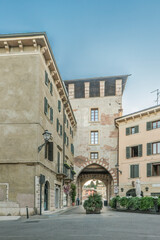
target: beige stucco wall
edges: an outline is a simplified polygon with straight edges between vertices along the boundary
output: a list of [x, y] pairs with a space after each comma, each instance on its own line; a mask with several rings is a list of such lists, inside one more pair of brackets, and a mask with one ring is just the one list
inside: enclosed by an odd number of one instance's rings
[[[56, 86], [51, 76], [42, 53], [38, 50], [36, 51], [31, 48], [24, 53], [19, 51], [19, 48], [11, 49], [9, 54], [3, 53], [0, 57], [0, 86], [0, 132], [1, 136], [0, 141], [0, 184], [6, 183], [8, 187], [8, 203], [2, 202], [5, 198], [0, 199], [0, 214], [26, 214], [24, 206], [28, 205], [31, 214], [39, 210], [39, 178], [40, 174], [44, 174], [50, 185], [50, 189], [49, 210], [55, 210], [55, 186], [59, 186], [61, 191], [60, 203], [59, 206], [63, 207], [63, 182], [56, 178], [57, 170], [57, 154], [58, 150], [57, 145], [61, 146], [61, 167], [63, 164], [63, 137], [57, 133], [57, 117], [63, 126], [63, 105], [61, 101], [62, 109], [60, 113], [58, 111], [58, 100], [61, 100]], [[52, 140], [54, 144], [53, 153], [53, 163], [44, 157], [44, 146], [38, 154], [38, 146], [45, 143], [42, 134], [46, 129], [52, 133]], [[69, 139], [69, 146], [65, 148], [65, 155], [67, 155], [69, 164], [73, 164], [73, 156], [71, 153], [70, 144], [74, 142], [70, 134], [70, 128], [71, 124], [67, 116], [69, 123], [69, 128], [66, 127], [66, 132]], [[47, 98], [50, 105], [53, 109], [53, 124], [50, 120], [44, 113], [44, 97]], [[49, 78], [53, 85], [53, 95], [51, 96], [49, 87], [45, 86], [45, 71], [47, 70]], [[0, 195], [4, 194], [4, 184], [0, 188]], [[42, 189], [42, 200], [43, 202], [44, 189]], [[72, 128], [73, 132], [76, 129]]]

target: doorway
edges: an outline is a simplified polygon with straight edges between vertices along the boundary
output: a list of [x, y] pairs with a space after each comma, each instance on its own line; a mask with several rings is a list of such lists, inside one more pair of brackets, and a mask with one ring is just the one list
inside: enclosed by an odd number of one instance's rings
[[49, 183], [47, 180], [44, 187], [44, 211], [50, 210], [49, 209]]

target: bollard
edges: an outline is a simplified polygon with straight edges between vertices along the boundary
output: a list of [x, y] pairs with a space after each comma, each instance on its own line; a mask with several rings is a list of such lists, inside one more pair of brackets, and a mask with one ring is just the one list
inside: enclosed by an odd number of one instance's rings
[[26, 210], [27, 220], [29, 217], [28, 206], [26, 206]]

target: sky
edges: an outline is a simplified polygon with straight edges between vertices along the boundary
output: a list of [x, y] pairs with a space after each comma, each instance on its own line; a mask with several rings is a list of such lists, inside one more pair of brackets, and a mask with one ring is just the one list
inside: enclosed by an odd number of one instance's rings
[[0, 6], [1, 10], [0, 19], [0, 34], [35, 32], [46, 32], [56, 60], [61, 76], [63, 80], [121, 75], [126, 74], [131, 74], [127, 82], [123, 97], [123, 104], [124, 114], [126, 114], [141, 110], [156, 105], [156, 94], [150, 92], [160, 88], [160, 0], [44, 0], [15, 0], [0, 0]]

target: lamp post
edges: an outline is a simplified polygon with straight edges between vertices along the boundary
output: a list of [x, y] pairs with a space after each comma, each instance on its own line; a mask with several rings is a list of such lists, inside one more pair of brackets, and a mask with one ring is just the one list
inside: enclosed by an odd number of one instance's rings
[[47, 130], [45, 130], [43, 134], [42, 134], [44, 138], [44, 140], [45, 142], [41, 145], [38, 147], [38, 152], [40, 152], [44, 145], [51, 139], [51, 135], [53, 135]]

